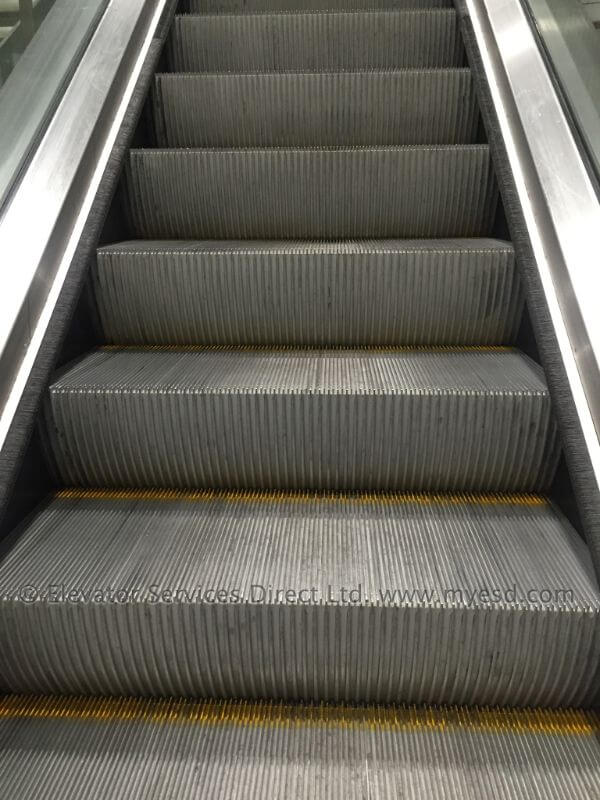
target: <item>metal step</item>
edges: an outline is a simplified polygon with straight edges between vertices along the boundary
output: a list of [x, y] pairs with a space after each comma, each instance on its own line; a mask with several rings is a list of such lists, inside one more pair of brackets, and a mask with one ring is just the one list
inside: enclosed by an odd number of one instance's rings
[[174, 147], [334, 146], [437, 144], [458, 144], [474, 142], [478, 117], [470, 69], [420, 70], [319, 73], [216, 74], [158, 74], [155, 81], [155, 114], [160, 146]]
[[197, 14], [221, 12], [230, 13], [277, 11], [295, 12], [300, 11], [329, 11], [337, 9], [341, 11], [386, 9], [390, 10], [422, 8], [447, 7], [452, 7], [452, 0], [180, 0], [179, 7], [180, 12], [185, 13]]
[[128, 187], [132, 220], [137, 237], [169, 239], [318, 238], [473, 237], [490, 235], [498, 196], [488, 145], [449, 146], [330, 149], [131, 150], [128, 172]]
[[167, 45], [167, 61], [170, 72], [243, 72], [289, 70], [381, 69], [407, 67], [451, 67], [464, 65], [464, 51], [454, 7], [421, 10], [379, 11], [351, 11], [308, 13], [218, 14], [176, 16]]
[[32, 516], [4, 545], [1, 560], [0, 688], [21, 692], [269, 698], [308, 700], [553, 706], [591, 704], [598, 692], [600, 594], [586, 546], [561, 514], [537, 496], [321, 496], [248, 493], [64, 492]]
[[46, 428], [61, 477], [67, 485], [101, 486], [360, 489], [533, 491], [546, 489], [554, 474], [559, 450], [549, 396], [540, 366], [516, 351], [502, 349], [380, 350], [311, 350], [219, 348], [100, 349], [72, 364], [54, 378], [45, 403]]
[[595, 712], [563, 711], [324, 706], [112, 699], [40, 698], [15, 696], [0, 700], [0, 741], [6, 748], [0, 775], [0, 793], [11, 800], [81, 800], [84, 786], [87, 798], [118, 798], [122, 800], [174, 799], [253, 800], [260, 798], [307, 800], [326, 797], [330, 800], [473, 800], [596, 800], [600, 773], [600, 720]]
[[300, 345], [513, 344], [523, 311], [523, 295], [516, 271], [512, 244], [498, 240], [474, 239], [470, 240], [380, 240], [326, 243], [320, 242], [226, 241], [183, 242], [131, 241], [99, 249], [93, 276], [93, 294], [102, 324], [103, 341], [116, 344], [295, 344]]

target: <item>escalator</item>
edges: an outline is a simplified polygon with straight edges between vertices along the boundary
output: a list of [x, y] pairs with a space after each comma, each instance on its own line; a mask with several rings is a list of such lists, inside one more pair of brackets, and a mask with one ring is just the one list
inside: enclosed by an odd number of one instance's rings
[[600, 658], [600, 591], [588, 545], [558, 488], [565, 484], [560, 431], [528, 318], [523, 286], [456, 12], [447, 2], [299, 0], [291, 10], [283, 0], [188, 0], [175, 15], [66, 347], [41, 401], [36, 436], [53, 489], [0, 543], [0, 797], [241, 797], [598, 798]]

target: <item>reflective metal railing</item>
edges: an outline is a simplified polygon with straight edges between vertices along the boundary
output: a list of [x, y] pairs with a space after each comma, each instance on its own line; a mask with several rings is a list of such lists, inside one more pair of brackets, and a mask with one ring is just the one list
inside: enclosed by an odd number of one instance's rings
[[600, 2], [584, 4], [578, 0], [526, 0], [533, 24], [537, 32], [550, 69], [576, 134], [584, 146], [600, 186], [600, 30], [593, 23], [591, 10], [600, 10]]
[[5, 31], [0, 47], [0, 208], [4, 202], [62, 97], [66, 85], [73, 73], [107, 5], [109, 0], [42, 0], [25, 3], [20, 0], [0, 0], [0, 28]]
[[[0, 256], [2, 260], [0, 302], [0, 449], [2, 453], [53, 313], [87, 223], [90, 212], [164, 11], [173, 5], [169, 0], [104, 0], [57, 0], [30, 45], [33, 52], [37, 36], [41, 37], [36, 80], [20, 78], [34, 61], [25, 53], [0, 93], [0, 147], [3, 153], [3, 188], [12, 182], [13, 188], [0, 211]], [[9, 89], [23, 79], [20, 105]], [[60, 93], [54, 113], [47, 119], [50, 98], [54, 98]], [[59, 15], [70, 8], [70, 22]], [[76, 58], [71, 79], [63, 83]], [[93, 27], [87, 48], [81, 46]], [[11, 107], [16, 117], [11, 119], [7, 108]], [[39, 141], [31, 152], [32, 142], [38, 136]], [[53, 13], [57, 25], [50, 27]], [[97, 16], [105, 5], [105, 10], [98, 21]], [[25, 165], [26, 151], [31, 153]]]
[[519, 0], [460, 0], [461, 12], [476, 42], [480, 69], [493, 111], [491, 139], [501, 142], [499, 171], [506, 176], [507, 205], [519, 208], [513, 233], [516, 244], [523, 243], [522, 263], [527, 262], [528, 298], [556, 409], [560, 419], [567, 461], [596, 565], [600, 565], [600, 316], [598, 312], [600, 277], [597, 237], [600, 226], [600, 203], [597, 186], [556, 87], [556, 82], [531, 22], [528, 8]]

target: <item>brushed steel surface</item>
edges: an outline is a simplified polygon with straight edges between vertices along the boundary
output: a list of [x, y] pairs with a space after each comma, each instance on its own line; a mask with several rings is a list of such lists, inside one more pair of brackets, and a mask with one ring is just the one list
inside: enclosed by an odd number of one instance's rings
[[6, 748], [0, 773], [0, 791], [10, 800], [46, 800], [50, 796], [80, 800], [83, 786], [89, 798], [115, 797], [124, 800], [213, 798], [217, 800], [312, 800], [323, 797], [333, 800], [498, 800], [595, 800], [599, 774], [598, 715], [571, 711], [514, 711], [391, 707], [336, 707], [235, 703], [18, 697], [3, 699], [0, 708], [0, 740]]
[[589, 14], [592, 10], [598, 15], [598, 7], [588, 5], [584, 2], [572, 4], [566, 0], [529, 0], [528, 5], [555, 74], [555, 79], [559, 82], [570, 112], [575, 118], [578, 133], [586, 144], [588, 154], [595, 164], [596, 176], [600, 177], [600, 67], [600, 54], [598, 46], [598, 31], [591, 22]]
[[115, 0], [109, 4], [39, 146], [0, 220], [0, 251], [8, 279], [0, 293], [0, 365], [3, 379], [0, 385], [0, 451], [4, 444], [65, 281], [141, 69], [165, 6], [165, 0]]
[[[10, 189], [61, 99], [61, 94], [77, 66], [80, 58], [108, 4], [108, 0], [81, 0], [75, 4], [68, 0], [56, 0], [44, 18], [43, 25], [28, 43], [0, 91], [0, 144], [2, 155], [0, 162], [0, 207], [5, 203]], [[19, 5], [17, 0], [7, 8], [5, 0], [0, 0], [0, 12], [12, 12], [17, 14], [12, 24], [18, 20]]]
[[415, 147], [232, 149], [201, 149], [131, 150], [128, 168], [128, 187], [130, 210], [137, 237], [170, 239], [319, 238], [475, 237], [491, 234], [498, 194], [487, 144]]
[[62, 478], [67, 485], [108, 486], [451, 490], [529, 491], [546, 489], [553, 476], [560, 450], [547, 387], [539, 366], [517, 351], [491, 349], [423, 350], [309, 350], [219, 347], [192, 349], [102, 349], [85, 356], [55, 376], [45, 402], [45, 428]]
[[176, 16], [167, 48], [167, 61], [170, 72], [210, 72], [332, 69], [463, 66], [464, 54], [457, 23], [456, 13], [452, 7], [423, 10], [326, 12], [317, 13], [225, 14]]
[[568, 385], [553, 387], [568, 408], [563, 417], [570, 419], [578, 442], [582, 442], [587, 455], [577, 460], [583, 489], [579, 499], [588, 509], [588, 536], [599, 564], [600, 452], [600, 320], [596, 300], [600, 290], [597, 263], [596, 231], [600, 229], [600, 203], [536, 41], [525, 12], [519, 0], [464, 0], [464, 10], [469, 17], [480, 49], [482, 62], [532, 248], [543, 306], [547, 308]]
[[333, 242], [237, 241], [175, 242], [133, 241], [100, 248], [93, 274], [93, 292], [102, 322], [104, 341], [116, 344], [308, 344], [317, 346], [352, 344], [513, 344], [520, 323], [524, 301], [511, 243], [495, 240], [475, 239], [471, 240], [382, 240]]
[[600, 594], [586, 546], [559, 511], [536, 496], [324, 496], [249, 493], [65, 492], [29, 519], [4, 545], [0, 565], [0, 687], [19, 692], [168, 695], [496, 705], [575, 705], [591, 703], [598, 691]]
[[470, 70], [466, 69], [421, 69], [417, 70], [369, 71], [324, 73], [212, 74], [160, 74], [156, 76], [154, 99], [160, 147], [332, 146], [431, 144], [457, 144], [474, 142], [478, 118]]

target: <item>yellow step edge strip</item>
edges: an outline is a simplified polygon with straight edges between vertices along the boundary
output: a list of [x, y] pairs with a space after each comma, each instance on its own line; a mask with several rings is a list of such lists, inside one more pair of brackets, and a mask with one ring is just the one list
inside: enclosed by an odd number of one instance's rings
[[500, 506], [513, 505], [529, 507], [541, 507], [549, 505], [548, 499], [538, 494], [500, 494], [490, 493], [478, 494], [462, 493], [358, 492], [354, 493], [346, 492], [289, 491], [231, 490], [109, 489], [90, 489], [67, 488], [57, 491], [54, 496], [58, 500], [118, 500], [129, 501], [140, 500], [205, 502], [215, 500], [244, 503], [277, 502], [285, 501], [298, 502], [353, 502], [363, 504], [409, 504], [426, 506], [445, 505], [474, 505]]
[[409, 731], [440, 732], [458, 730], [494, 734], [527, 734], [569, 736], [597, 736], [600, 732], [600, 720], [597, 714], [587, 711], [571, 710], [511, 709], [395, 706], [295, 705], [275, 702], [160, 700], [119, 698], [52, 697], [10, 695], [0, 698], [0, 719], [60, 719], [159, 723], [172, 724], [228, 725], [293, 728], [324, 727], [395, 732]]

